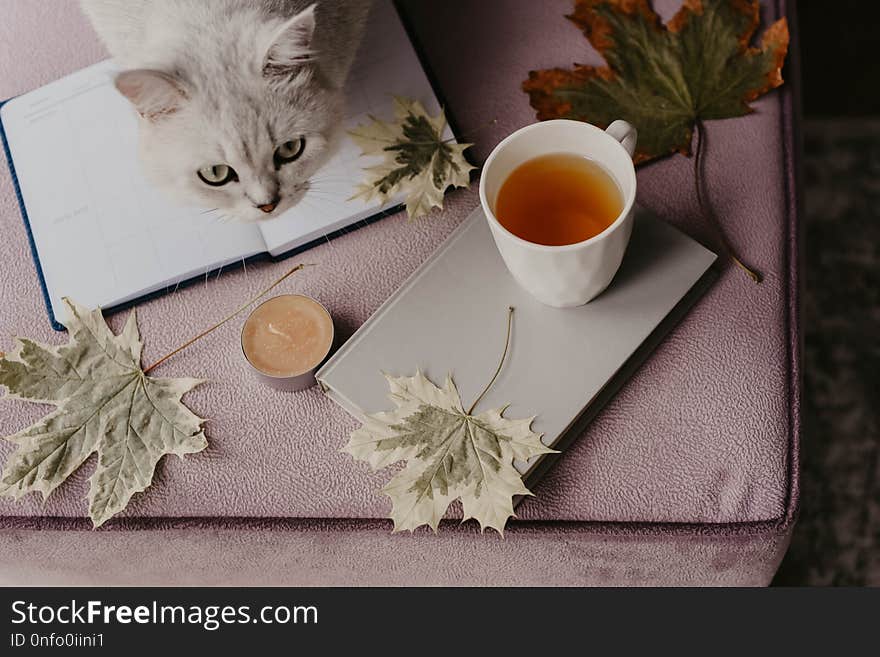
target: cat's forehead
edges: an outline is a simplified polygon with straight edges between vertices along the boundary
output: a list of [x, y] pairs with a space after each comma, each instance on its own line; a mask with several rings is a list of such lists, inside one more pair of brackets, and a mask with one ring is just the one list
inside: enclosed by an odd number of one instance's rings
[[323, 132], [333, 126], [332, 118], [337, 108], [333, 99], [307, 83], [294, 84], [296, 79], [284, 84], [257, 79], [253, 80], [225, 80], [226, 84], [203, 90], [205, 94], [200, 104], [206, 123], [220, 130], [257, 143], [268, 136], [272, 142], [281, 137], [288, 139], [291, 132], [305, 133]]

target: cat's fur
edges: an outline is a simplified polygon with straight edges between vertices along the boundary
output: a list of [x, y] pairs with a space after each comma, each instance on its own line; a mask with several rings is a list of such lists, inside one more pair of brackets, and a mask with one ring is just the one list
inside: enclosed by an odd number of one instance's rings
[[[274, 217], [299, 201], [323, 159], [342, 119], [343, 85], [361, 36], [371, 0], [81, 0], [82, 7], [123, 72], [116, 79], [116, 87], [130, 100], [140, 115], [140, 153], [146, 172], [156, 185], [178, 198], [247, 221]], [[233, 167], [238, 179], [216, 188], [205, 184], [196, 174], [201, 168], [221, 164]], [[297, 160], [279, 166], [275, 154], [280, 144], [305, 137], [303, 153]]]

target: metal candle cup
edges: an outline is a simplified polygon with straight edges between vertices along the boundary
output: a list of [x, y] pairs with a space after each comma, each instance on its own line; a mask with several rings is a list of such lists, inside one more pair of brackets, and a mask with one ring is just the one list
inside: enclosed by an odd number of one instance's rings
[[334, 331], [332, 318], [324, 306], [310, 297], [303, 295], [287, 294], [274, 297], [264, 302], [254, 309], [243, 325], [241, 336], [242, 353], [259, 381], [276, 389], [288, 391], [300, 391], [315, 384], [315, 372], [327, 357], [333, 345]]

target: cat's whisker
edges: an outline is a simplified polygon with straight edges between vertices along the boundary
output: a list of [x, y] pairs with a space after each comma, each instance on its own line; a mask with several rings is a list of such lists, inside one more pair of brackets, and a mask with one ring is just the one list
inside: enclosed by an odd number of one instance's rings
[[334, 201], [338, 201], [338, 198], [330, 197], [320, 197], [316, 196], [308, 200], [309, 205], [307, 207], [325, 212], [335, 210]]
[[[320, 212], [320, 208], [316, 208], [316, 206], [312, 203], [304, 198], [303, 201], [308, 209], [313, 212]], [[322, 233], [325, 240], [332, 250], [335, 252], [336, 248], [330, 239], [327, 233]]]
[[321, 208], [313, 203], [311, 199], [305, 197], [299, 201], [304, 205], [304, 207], [311, 212], [320, 213]]
[[330, 201], [339, 201], [338, 195], [329, 194], [325, 196], [318, 196], [311, 198], [304, 198], [303, 201], [305, 201], [309, 207], [325, 216], [328, 216], [327, 208], [320, 204], [323, 202]]
[[307, 193], [309, 194], [320, 193], [331, 194], [337, 197], [342, 196], [347, 197], [352, 195], [349, 190], [354, 188], [325, 187], [314, 187]]
[[352, 182], [351, 176], [341, 176], [323, 175], [323, 176], [310, 179], [310, 185], [315, 183], [336, 182]]
[[311, 200], [332, 201], [340, 201], [339, 195], [329, 191], [317, 190], [312, 196]]
[[306, 193], [318, 189], [332, 189], [338, 191], [341, 189], [347, 189], [355, 187], [355, 183], [348, 181], [320, 181], [315, 184], [310, 186]]
[[325, 171], [317, 171], [306, 183], [313, 181], [317, 181], [331, 179], [347, 179], [352, 176], [342, 173], [336, 173]]
[[202, 215], [217, 211], [220, 208], [210, 208], [212, 209], [207, 209], [199, 213], [200, 214]]
[[341, 192], [350, 195], [348, 190], [354, 188], [345, 188], [344, 192], [338, 185], [334, 186], [328, 186], [318, 185], [320, 186], [315, 186], [310, 189], [308, 193], [317, 192], [323, 192], [332, 194], [338, 197]]
[[[320, 189], [334, 189], [338, 191], [343, 185], [339, 183], [331, 182], [326, 182], [322, 181], [310, 186], [309, 191]], [[345, 187], [351, 186], [349, 183]]]
[[313, 194], [309, 200], [313, 202], [326, 203], [340, 202], [339, 196], [328, 192], [322, 192], [324, 193]]

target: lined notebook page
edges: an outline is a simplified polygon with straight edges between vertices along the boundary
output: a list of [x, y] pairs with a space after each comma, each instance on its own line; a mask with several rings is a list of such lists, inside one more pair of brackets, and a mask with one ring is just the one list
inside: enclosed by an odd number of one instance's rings
[[[350, 199], [368, 161], [345, 134], [338, 141], [327, 165], [314, 176], [314, 188], [299, 204], [280, 217], [256, 224], [220, 223], [215, 213], [171, 203], [143, 177], [137, 155], [137, 117], [127, 101], [112, 87], [113, 64], [107, 60], [5, 103], [0, 113], [54, 315], [59, 320], [66, 318], [61, 298], [68, 296], [87, 306], [108, 308], [163, 289], [171, 290], [178, 283], [265, 251], [280, 255], [400, 203], [397, 197], [384, 206]], [[391, 0], [375, 2], [365, 37], [348, 82], [346, 129], [368, 121], [368, 113], [390, 121], [394, 94], [418, 99], [434, 114], [440, 106]]]
[[253, 225], [221, 224], [211, 215], [166, 201], [145, 179], [138, 163], [136, 117], [127, 101], [112, 87], [113, 65], [104, 61], [9, 102], [2, 107], [3, 123], [54, 315], [60, 321], [66, 316], [61, 300], [66, 295], [89, 307], [110, 307], [265, 250], [260, 230]]
[[[347, 108], [345, 124], [347, 130], [368, 122], [371, 115], [386, 121], [393, 119], [393, 96], [402, 96], [419, 100], [432, 115], [440, 111], [439, 103], [403, 25], [390, 0], [374, 2], [365, 35], [346, 85]], [[334, 156], [313, 178], [312, 189], [299, 204], [280, 217], [260, 225], [269, 251], [275, 255], [320, 238], [341, 228], [398, 205], [404, 200], [401, 196], [393, 198], [383, 206], [351, 199], [356, 185], [364, 176], [363, 167], [375, 164], [375, 160], [359, 157], [360, 149], [344, 134], [337, 144]], [[453, 132], [448, 127], [444, 137], [453, 139]]]

